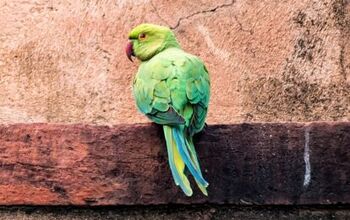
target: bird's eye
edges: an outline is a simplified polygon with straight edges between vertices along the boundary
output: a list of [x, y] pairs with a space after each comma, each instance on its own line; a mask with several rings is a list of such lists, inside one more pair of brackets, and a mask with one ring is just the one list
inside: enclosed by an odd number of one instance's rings
[[141, 33], [138, 38], [141, 40], [144, 40], [146, 38], [146, 34], [142, 33]]

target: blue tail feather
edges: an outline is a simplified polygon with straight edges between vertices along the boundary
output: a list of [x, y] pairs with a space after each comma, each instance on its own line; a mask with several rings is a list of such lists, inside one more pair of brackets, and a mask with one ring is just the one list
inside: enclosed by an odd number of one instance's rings
[[171, 128], [167, 126], [163, 126], [166, 142], [168, 154], [169, 159], [168, 160], [171, 172], [174, 179], [176, 185], [181, 187], [180, 188], [185, 192], [186, 195], [191, 195], [192, 193], [192, 191], [186, 187], [185, 183], [181, 180], [180, 174], [179, 174], [173, 159], [174, 157], [174, 153], [172, 147], [172, 141], [174, 141], [171, 137], [172, 135]]
[[201, 172], [197, 170], [197, 169], [194, 165], [191, 159], [184, 140], [183, 135], [178, 128], [174, 128], [173, 131], [174, 136], [176, 143], [176, 145], [181, 156], [188, 169], [194, 177], [196, 180], [198, 182], [204, 186], [207, 186], [208, 184], [204, 179], [202, 176]]

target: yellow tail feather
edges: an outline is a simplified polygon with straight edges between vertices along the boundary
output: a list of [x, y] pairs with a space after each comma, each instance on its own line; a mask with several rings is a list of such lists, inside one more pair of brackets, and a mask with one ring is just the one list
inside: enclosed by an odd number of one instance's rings
[[180, 186], [184, 192], [187, 196], [192, 196], [193, 192], [191, 188], [190, 183], [187, 177], [184, 173], [185, 165], [178, 151], [172, 132], [172, 127], [165, 125], [163, 127], [166, 140], [166, 144], [168, 149], [168, 158], [170, 166], [172, 170], [173, 177], [175, 181], [176, 185]]

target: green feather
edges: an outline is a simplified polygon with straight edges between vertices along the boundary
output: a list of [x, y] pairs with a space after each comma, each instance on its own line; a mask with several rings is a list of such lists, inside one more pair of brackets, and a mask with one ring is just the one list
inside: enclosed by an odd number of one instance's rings
[[169, 107], [168, 111], [164, 112], [161, 112], [157, 110], [152, 110], [154, 111], [149, 114], [146, 114], [151, 120], [159, 124], [166, 125], [181, 125], [185, 124], [185, 122], [184, 118], [171, 107]]
[[[201, 60], [197, 57], [183, 51], [178, 44], [173, 33], [167, 28], [155, 25], [148, 24], [144, 24], [133, 29], [129, 36], [133, 43], [135, 54], [142, 62], [136, 75], [133, 85], [133, 92], [138, 109], [154, 122], [163, 125], [169, 159], [169, 163], [176, 185], [179, 185], [186, 195], [192, 195], [192, 190], [184, 171], [189, 168], [194, 176], [198, 186], [205, 196], [207, 193], [207, 182], [203, 179], [198, 159], [192, 139], [192, 136], [202, 130], [205, 124], [210, 94], [210, 84], [208, 71]], [[138, 40], [139, 33], [145, 33], [147, 37], [143, 40]]]

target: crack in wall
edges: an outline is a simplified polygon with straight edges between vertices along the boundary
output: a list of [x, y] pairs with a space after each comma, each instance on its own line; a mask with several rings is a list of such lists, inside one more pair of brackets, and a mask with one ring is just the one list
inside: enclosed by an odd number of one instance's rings
[[158, 18], [162, 21], [169, 27], [170, 27], [170, 25], [159, 13], [159, 12], [153, 2], [154, 1], [150, 1], [150, 4], [153, 9], [155, 12]]
[[[158, 18], [163, 21], [166, 25], [170, 27], [170, 29], [174, 30], [178, 28], [183, 20], [187, 20], [197, 15], [201, 14], [212, 13], [218, 10], [219, 9], [232, 6], [235, 2], [235, 0], [232, 0], [230, 3], [222, 4], [210, 9], [203, 10], [195, 12], [186, 16], [182, 17], [179, 18], [174, 26], [170, 25], [159, 13], [152, 0], [151, 2], [150, 0], [151, 5], [155, 12]], [[240, 26], [241, 28], [241, 25]]]
[[248, 34], [253, 35], [253, 33], [252, 29], [245, 29], [242, 24], [238, 19], [237, 15], [234, 15], [233, 17], [235, 21], [236, 21], [239, 26], [239, 30], [245, 32], [250, 33]]

